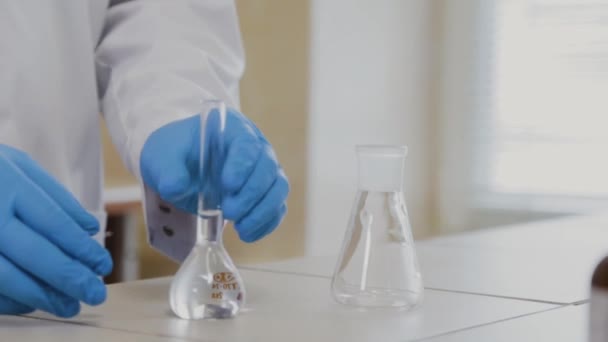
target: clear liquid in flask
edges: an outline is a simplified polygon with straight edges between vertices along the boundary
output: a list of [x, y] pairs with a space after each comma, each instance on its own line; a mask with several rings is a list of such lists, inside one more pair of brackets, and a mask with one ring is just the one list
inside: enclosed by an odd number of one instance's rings
[[235, 266], [223, 246], [221, 238], [221, 233], [224, 225], [221, 211], [216, 210], [199, 213], [198, 224], [197, 242], [175, 276], [170, 288], [170, 304], [173, 311], [178, 317], [185, 319], [230, 318], [236, 315], [244, 302], [245, 292], [242, 280]]
[[362, 146], [357, 149], [359, 164], [358, 191], [354, 203], [338, 261], [332, 278], [331, 291], [335, 300], [340, 303], [364, 307], [395, 307], [403, 309], [415, 308], [423, 298], [423, 284], [415, 250], [404, 194], [402, 190], [403, 170], [407, 149], [400, 146]]

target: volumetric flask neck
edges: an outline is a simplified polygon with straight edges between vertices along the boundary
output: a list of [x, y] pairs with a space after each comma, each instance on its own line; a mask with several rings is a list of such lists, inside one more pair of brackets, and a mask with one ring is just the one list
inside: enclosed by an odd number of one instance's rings
[[224, 222], [222, 210], [203, 210], [198, 212], [197, 227], [196, 244], [215, 243], [222, 244], [222, 237]]
[[381, 146], [366, 146], [357, 148], [358, 157], [359, 187], [332, 281], [332, 295], [338, 302], [360, 306], [383, 306], [409, 308], [418, 304], [422, 298], [423, 288], [407, 210], [402, 190], [403, 168], [407, 150], [403, 147]]
[[245, 290], [240, 274], [223, 246], [222, 235], [225, 223], [221, 206], [221, 197], [222, 193], [220, 177], [224, 159], [224, 146], [223, 133], [225, 126], [226, 108], [222, 102], [207, 102], [201, 116], [200, 136], [201, 134], [200, 153], [198, 211], [196, 242], [192, 250], [175, 275], [170, 287], [170, 304], [173, 311], [178, 317], [186, 319], [217, 318], [231, 318], [237, 314], [244, 302]]

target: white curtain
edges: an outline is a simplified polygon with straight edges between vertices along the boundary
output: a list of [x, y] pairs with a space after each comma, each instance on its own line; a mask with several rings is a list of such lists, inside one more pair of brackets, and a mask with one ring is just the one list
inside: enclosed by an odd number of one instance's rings
[[441, 143], [439, 151], [440, 169], [439, 210], [440, 226], [445, 232], [605, 208], [608, 195], [608, 0], [465, 0], [460, 1], [443, 1], [443, 48], [440, 66], [440, 98], [439, 115]]

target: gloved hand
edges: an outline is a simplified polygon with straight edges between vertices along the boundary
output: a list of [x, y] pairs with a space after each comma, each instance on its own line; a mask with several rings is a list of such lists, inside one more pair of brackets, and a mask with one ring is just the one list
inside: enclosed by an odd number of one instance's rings
[[[279, 164], [270, 144], [255, 125], [241, 113], [233, 110], [227, 110], [226, 124], [224, 140], [226, 149], [223, 167], [221, 171], [222, 207], [225, 218], [234, 222], [241, 241], [254, 242], [269, 234], [279, 225], [286, 213], [287, 208], [285, 202], [289, 192], [289, 184], [286, 176]], [[162, 199], [185, 211], [196, 213], [199, 183], [198, 169], [199, 165], [200, 116], [195, 116], [168, 124], [152, 133], [145, 143], [141, 154], [140, 167], [143, 181], [158, 193]]]
[[96, 219], [83, 209], [74, 197], [24, 153], [5, 145], [0, 145], [0, 236], [0, 314], [23, 314], [39, 309], [64, 318], [71, 317], [79, 313], [81, 301], [93, 306], [102, 303], [106, 297], [106, 288], [97, 275], [108, 275], [112, 268], [112, 261], [109, 253], [89, 236], [98, 233], [99, 225]]

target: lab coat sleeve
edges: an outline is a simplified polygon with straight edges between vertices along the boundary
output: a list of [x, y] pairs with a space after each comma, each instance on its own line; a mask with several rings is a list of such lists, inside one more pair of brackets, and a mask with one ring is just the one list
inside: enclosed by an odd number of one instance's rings
[[[214, 98], [224, 100], [229, 106], [239, 110], [239, 82], [244, 69], [244, 55], [235, 5], [230, 0], [124, 0], [111, 3], [107, 11], [103, 32], [96, 50], [96, 63], [99, 93], [104, 117], [112, 140], [128, 169], [141, 181], [139, 165], [140, 154], [146, 140], [152, 132], [170, 122], [194, 115], [200, 111], [202, 100]], [[179, 261], [183, 260], [189, 249], [194, 233], [194, 221], [191, 215], [181, 212], [163, 201], [141, 182], [144, 189], [144, 208], [150, 243], [169, 257]]]

